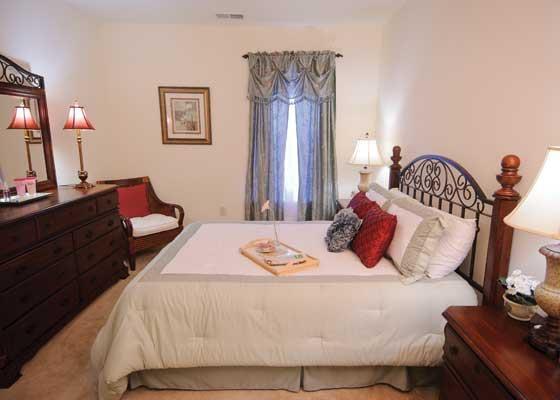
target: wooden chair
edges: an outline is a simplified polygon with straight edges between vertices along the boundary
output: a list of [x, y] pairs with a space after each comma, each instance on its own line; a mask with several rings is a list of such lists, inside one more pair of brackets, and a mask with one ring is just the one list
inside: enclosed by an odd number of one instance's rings
[[[139, 237], [134, 236], [133, 226], [129, 218], [121, 215], [121, 219], [128, 239], [129, 259], [131, 270], [135, 270], [136, 262], [136, 254], [141, 251], [161, 246], [170, 242], [183, 230], [184, 210], [180, 205], [163, 202], [156, 194], [148, 176], [135, 178], [97, 181], [98, 184], [114, 184], [120, 187], [125, 187], [139, 185], [143, 183], [146, 184], [146, 192], [148, 203], [148, 207], [151, 214], [161, 214], [173, 217], [178, 219], [178, 227], [171, 229]], [[119, 203], [122, 201], [119, 197]]]

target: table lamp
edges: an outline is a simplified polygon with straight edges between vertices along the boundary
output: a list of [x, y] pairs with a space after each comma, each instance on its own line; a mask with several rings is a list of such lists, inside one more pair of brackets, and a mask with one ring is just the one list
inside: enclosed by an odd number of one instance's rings
[[73, 105], [70, 106], [69, 111], [68, 118], [64, 126], [64, 130], [76, 130], [78, 148], [79, 152], [80, 168], [78, 172], [78, 176], [81, 182], [75, 185], [74, 188], [84, 189], [88, 189], [94, 186], [92, 183], [87, 182], [88, 172], [84, 170], [83, 154], [82, 149], [82, 141], [81, 130], [96, 130], [87, 118], [85, 112], [84, 107], [80, 106], [76, 100]]
[[36, 173], [33, 169], [30, 148], [31, 135], [30, 130], [40, 130], [40, 128], [34, 119], [28, 104], [25, 100], [22, 100], [21, 104], [15, 107], [14, 114], [11, 122], [7, 128], [8, 129], [24, 130], [24, 138], [26, 149], [28, 168], [26, 173], [27, 177], [37, 177]]
[[357, 139], [355, 149], [353, 154], [349, 161], [350, 164], [364, 166], [360, 171], [360, 183], [357, 188], [364, 193], [369, 190], [369, 177], [372, 171], [370, 167], [384, 165], [379, 153], [376, 140], [369, 137], [369, 133], [366, 133], [364, 138]]
[[[560, 172], [560, 147], [549, 147], [540, 170], [528, 193], [511, 213], [505, 217], [504, 222], [513, 228], [554, 239], [560, 239], [560, 186], [558, 182], [558, 176]], [[536, 302], [548, 315], [543, 325], [537, 325], [530, 330], [529, 341], [531, 345], [558, 360], [560, 356], [560, 244], [550, 244], [540, 248], [539, 252], [546, 257], [546, 273], [544, 282], [537, 286], [535, 293]]]

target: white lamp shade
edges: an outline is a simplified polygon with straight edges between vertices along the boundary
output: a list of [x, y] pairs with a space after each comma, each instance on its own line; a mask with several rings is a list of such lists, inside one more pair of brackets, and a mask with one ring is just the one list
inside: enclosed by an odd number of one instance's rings
[[349, 161], [350, 164], [369, 166], [380, 166], [384, 165], [379, 153], [376, 140], [367, 138], [368, 139], [359, 139], [357, 140], [355, 149], [353, 154]]
[[511, 213], [505, 217], [504, 222], [513, 228], [540, 235], [556, 239], [560, 239], [560, 186], [558, 183], [558, 179], [560, 172], [560, 147], [549, 147], [543, 164], [531, 188], [528, 193]]

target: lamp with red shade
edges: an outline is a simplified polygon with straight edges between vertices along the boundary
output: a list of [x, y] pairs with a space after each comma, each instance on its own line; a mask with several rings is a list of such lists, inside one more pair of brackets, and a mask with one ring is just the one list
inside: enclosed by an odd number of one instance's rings
[[26, 100], [22, 100], [21, 104], [15, 107], [13, 118], [7, 129], [22, 130], [24, 131], [24, 138], [26, 149], [28, 168], [26, 172], [27, 177], [37, 177], [36, 173], [33, 169], [30, 148], [31, 135], [30, 130], [40, 130], [39, 126], [33, 117], [28, 103]]
[[82, 147], [82, 141], [81, 130], [96, 130], [86, 116], [84, 107], [80, 106], [76, 100], [73, 105], [70, 106], [67, 120], [64, 126], [63, 130], [74, 130], [76, 131], [80, 163], [80, 169], [78, 172], [78, 176], [81, 182], [75, 185], [75, 188], [84, 189], [88, 189], [94, 186], [92, 183], [87, 182], [88, 172], [84, 170], [84, 165]]

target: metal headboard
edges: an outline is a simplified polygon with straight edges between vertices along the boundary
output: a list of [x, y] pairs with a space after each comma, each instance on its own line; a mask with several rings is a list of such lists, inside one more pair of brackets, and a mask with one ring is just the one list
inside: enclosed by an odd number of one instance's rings
[[[399, 165], [401, 148], [396, 145], [393, 151], [389, 188], [397, 188], [426, 205], [464, 218], [468, 215], [476, 220], [476, 233], [470, 255], [456, 272], [461, 276], [473, 287], [495, 302], [497, 288], [495, 283], [496, 277], [508, 268], [511, 245], [512, 229], [503, 223], [503, 213], [511, 211], [519, 199], [519, 194], [512, 188], [521, 178], [517, 173], [520, 161], [518, 157], [510, 155], [502, 159], [502, 174], [496, 176], [502, 187], [494, 195], [494, 200], [488, 197], [470, 173], [456, 161], [437, 155], [423, 155], [414, 159], [402, 169]], [[483, 285], [474, 280], [474, 276], [481, 217], [490, 218], [490, 234], [484, 281]], [[501, 236], [500, 240], [495, 239]]]

